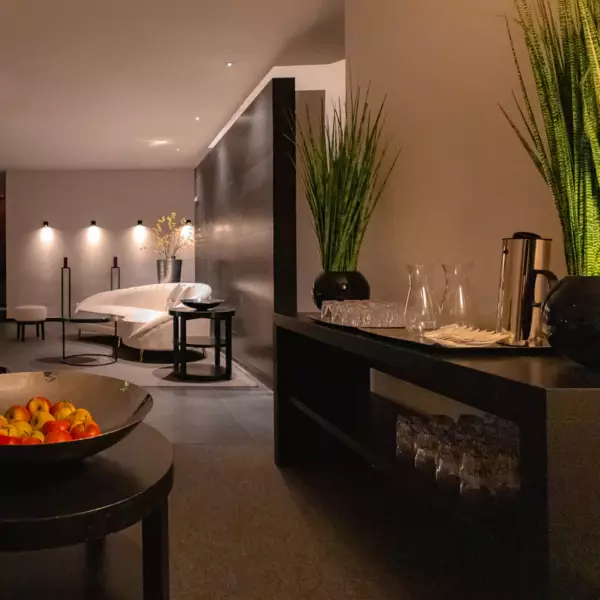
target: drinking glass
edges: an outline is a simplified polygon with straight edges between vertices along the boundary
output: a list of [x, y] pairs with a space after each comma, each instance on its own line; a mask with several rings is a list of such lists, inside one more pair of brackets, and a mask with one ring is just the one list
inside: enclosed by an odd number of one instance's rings
[[456, 423], [455, 423], [454, 419], [446, 415], [440, 414], [438, 415], [432, 415], [430, 418], [430, 425], [433, 432], [438, 438], [441, 441], [447, 438], [455, 428]]
[[434, 302], [430, 287], [430, 269], [425, 265], [419, 264], [407, 265], [409, 275], [410, 285], [405, 306], [405, 325], [408, 331], [420, 333], [424, 331], [435, 329], [438, 323], [439, 316], [439, 312], [438, 308]]
[[510, 500], [515, 498], [520, 492], [520, 479], [518, 455], [514, 453], [501, 450], [496, 456], [490, 479], [495, 494], [499, 500]]
[[321, 319], [328, 321], [332, 321], [334, 307], [336, 306], [337, 302], [329, 300], [323, 302], [321, 308]]
[[331, 322], [335, 324], [343, 324], [342, 303], [340, 302], [335, 302], [332, 307]]
[[403, 321], [404, 313], [403, 308], [400, 303], [396, 302], [389, 302], [384, 304], [384, 313], [385, 315], [384, 326], [388, 328], [397, 328], [403, 326]]
[[459, 431], [464, 431], [473, 437], [477, 438], [483, 436], [485, 429], [485, 422], [484, 418], [478, 415], [468, 414], [461, 414], [458, 419], [458, 425]]
[[415, 430], [413, 424], [409, 418], [400, 415], [397, 417], [396, 436], [396, 454], [399, 458], [408, 460], [412, 462], [414, 458]]
[[436, 466], [436, 481], [440, 487], [449, 491], [458, 493], [460, 489], [460, 471], [461, 453], [459, 448], [453, 444], [452, 439], [447, 436], [440, 444], [437, 457]]
[[481, 478], [482, 474], [482, 465], [480, 457], [475, 452], [465, 452], [462, 457], [460, 469], [459, 473], [460, 477], [460, 494], [465, 500], [474, 501], [480, 500], [482, 496]]
[[439, 440], [435, 434], [431, 431], [428, 425], [425, 425], [417, 435], [416, 437], [414, 449], [415, 450], [414, 461], [415, 468], [432, 476], [432, 479], [435, 475], [437, 458], [439, 446]]
[[445, 291], [441, 306], [440, 325], [450, 325], [454, 324], [463, 325], [473, 325], [475, 320], [474, 310], [473, 306], [469, 280], [472, 267], [472, 263], [464, 264], [443, 264], [446, 281]]
[[361, 325], [361, 321], [363, 308], [361, 301], [348, 300], [341, 303], [342, 317], [342, 324], [349, 326], [357, 327]]

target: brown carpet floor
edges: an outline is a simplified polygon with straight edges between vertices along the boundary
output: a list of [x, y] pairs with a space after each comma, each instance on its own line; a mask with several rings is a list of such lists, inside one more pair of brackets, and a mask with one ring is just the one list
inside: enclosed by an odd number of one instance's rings
[[[467, 539], [460, 540], [461, 531], [443, 531], [445, 524], [410, 503], [403, 503], [374, 472], [357, 465], [280, 470], [274, 466], [270, 446], [209, 446], [175, 445], [175, 484], [170, 503], [172, 600], [419, 600], [516, 599], [509, 589], [510, 571], [500, 569], [497, 577], [473, 558], [482, 556], [478, 544]], [[135, 527], [109, 538], [103, 560], [86, 569], [85, 546], [21, 554], [0, 554], [0, 599], [32, 600], [67, 597], [71, 600], [141, 600], [140, 527]]]
[[386, 599], [403, 597], [393, 574], [364, 548], [357, 546], [322, 511], [322, 506], [314, 505], [302, 490], [302, 481], [296, 474], [279, 472], [273, 464], [271, 452], [263, 447], [209, 447], [177, 446], [176, 451], [176, 482], [173, 497], [172, 549], [174, 598], [182, 600], [219, 599], [269, 600], [274, 599]]
[[172, 587], [174, 600], [405, 600], [511, 598], [506, 573], [495, 580], [490, 573], [482, 582], [478, 566], [465, 567], [479, 551], [462, 540], [460, 553], [454, 533], [438, 535], [443, 523], [428, 519], [412, 505], [403, 506], [376, 474], [356, 466], [314, 469], [278, 470], [273, 463], [271, 450], [267, 447], [225, 447], [180, 445], [175, 447], [176, 480], [172, 501]]

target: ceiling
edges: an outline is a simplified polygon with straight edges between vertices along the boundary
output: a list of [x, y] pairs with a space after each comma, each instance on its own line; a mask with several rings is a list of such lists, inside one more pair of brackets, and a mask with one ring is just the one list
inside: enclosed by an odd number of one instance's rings
[[[339, 37], [328, 39], [327, 31], [343, 31], [343, 0], [133, 0], [1, 0], [0, 9], [2, 32], [0, 39], [0, 169], [178, 168], [195, 166], [214, 137], [251, 90], [280, 59], [302, 61], [304, 46], [309, 52], [308, 61], [315, 61], [315, 39], [322, 39], [325, 59], [338, 60]], [[163, 145], [152, 145], [153, 141], [168, 141]]]

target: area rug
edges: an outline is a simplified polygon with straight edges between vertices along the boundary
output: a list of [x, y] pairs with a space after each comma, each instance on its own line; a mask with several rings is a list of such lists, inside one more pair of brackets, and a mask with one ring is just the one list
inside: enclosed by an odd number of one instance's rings
[[[144, 352], [144, 361], [140, 363], [140, 352], [123, 346], [119, 350], [119, 360], [111, 365], [93, 366], [92, 359], [79, 358], [77, 366], [67, 365], [61, 362], [62, 347], [59, 340], [51, 339], [45, 343], [37, 344], [32, 356], [20, 354], [25, 349], [34, 349], [33, 343], [28, 346], [12, 340], [8, 343], [12, 346], [13, 352], [7, 347], [6, 356], [2, 356], [4, 364], [14, 371], [38, 371], [73, 370], [107, 376], [125, 380], [142, 387], [210, 387], [236, 389], [252, 389], [261, 385], [253, 376], [235, 362], [233, 366], [233, 375], [231, 380], [210, 382], [182, 381], [172, 375], [172, 352]], [[86, 338], [80, 341], [70, 337], [67, 346], [67, 354], [98, 353], [111, 354], [111, 346], [104, 337]], [[204, 359], [200, 352], [188, 352], [188, 370], [191, 374], [200, 365], [214, 364], [213, 350], [208, 349]], [[225, 365], [225, 357], [221, 356], [221, 364]]]

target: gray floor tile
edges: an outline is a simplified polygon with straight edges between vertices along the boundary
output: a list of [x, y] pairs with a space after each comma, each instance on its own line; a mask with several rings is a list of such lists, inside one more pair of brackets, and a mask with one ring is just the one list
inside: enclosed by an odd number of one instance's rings
[[146, 421], [158, 430], [173, 443], [224, 446], [233, 445], [250, 446], [255, 444], [255, 440], [249, 432], [234, 420], [224, 420], [210, 419], [205, 422], [197, 422], [191, 423], [185, 419], [179, 420], [171, 420], [155, 415], [149, 415]]
[[273, 397], [272, 393], [257, 393], [244, 395], [232, 391], [231, 394], [222, 394], [218, 397], [235, 418], [253, 437], [258, 443], [271, 444], [273, 440]]
[[[232, 390], [204, 386], [176, 387], [148, 387], [149, 393], [153, 396], [154, 407], [145, 421], [159, 430], [174, 443], [213, 445], [241, 445], [270, 444], [272, 440], [272, 393], [264, 387]], [[24, 343], [16, 340], [16, 329], [14, 324], [0, 324], [0, 365], [6, 364], [13, 370], [31, 371], [38, 370], [47, 364], [51, 368], [58, 363], [61, 351], [60, 324], [47, 323], [47, 342], [30, 338]], [[98, 351], [98, 346], [92, 343], [79, 342], [74, 335], [69, 342], [77, 352]]]
[[202, 397], [209, 398], [217, 398], [218, 395], [214, 388], [205, 386], [201, 387], [196, 386], [184, 387], [159, 387], [152, 387], [152, 392], [158, 395], [162, 394], [166, 394], [170, 396], [186, 398], [198, 398]]

